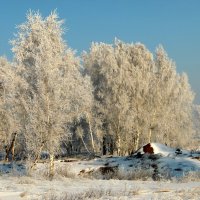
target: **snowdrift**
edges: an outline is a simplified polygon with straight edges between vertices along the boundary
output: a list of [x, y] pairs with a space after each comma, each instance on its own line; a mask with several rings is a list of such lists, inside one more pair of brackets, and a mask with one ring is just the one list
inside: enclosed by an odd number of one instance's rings
[[[59, 160], [55, 161], [55, 166], [59, 174], [66, 172], [65, 175], [70, 173], [74, 176], [81, 177], [90, 177], [100, 179], [123, 179], [134, 180], [138, 179], [145, 180], [151, 179], [156, 180], [165, 179], [180, 178], [190, 173], [196, 172], [200, 172], [200, 152], [192, 152], [185, 150], [172, 148], [162, 144], [158, 143], [150, 143], [145, 145], [138, 149], [135, 153], [130, 156], [118, 157], [120, 156], [103, 156], [100, 158], [81, 160], [75, 159], [71, 159]], [[0, 163], [0, 174], [8, 174], [14, 171], [21, 174], [26, 174], [26, 167], [25, 163]], [[38, 173], [47, 169], [48, 163], [38, 163], [37, 166]]]
[[[200, 160], [199, 162], [200, 154], [199, 152], [194, 153], [186, 150], [179, 149], [175, 149], [159, 143], [150, 143], [145, 145], [136, 151], [133, 155], [124, 157], [112, 157], [114, 156], [100, 158], [88, 161], [81, 161], [77, 163], [72, 163], [73, 168], [73, 172], [80, 176], [92, 176], [97, 174], [101, 174], [100, 178], [106, 179], [113, 178], [125, 178], [129, 179], [129, 175], [131, 175], [142, 172], [147, 175], [146, 179], [151, 178], [154, 180], [166, 179], [170, 179], [174, 177], [180, 178], [192, 172], [200, 172]], [[123, 174], [123, 176], [118, 176], [115, 174]]]
[[176, 155], [180, 154], [178, 155], [183, 155], [188, 156], [192, 154], [188, 151], [187, 150], [175, 149], [159, 143], [149, 143], [145, 145], [138, 150], [137, 150], [135, 154], [138, 153], [144, 154], [145, 153], [156, 154], [160, 154], [164, 156], [171, 156]]

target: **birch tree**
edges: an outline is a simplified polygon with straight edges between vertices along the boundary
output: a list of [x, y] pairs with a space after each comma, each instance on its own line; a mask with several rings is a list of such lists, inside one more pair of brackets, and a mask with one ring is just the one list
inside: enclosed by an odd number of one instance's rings
[[155, 80], [156, 85], [154, 95], [154, 101], [151, 107], [153, 110], [149, 111], [151, 117], [151, 123], [154, 124], [156, 136], [161, 142], [173, 145], [181, 144], [180, 140], [183, 135], [187, 136], [187, 135], [191, 136], [193, 132], [192, 123], [192, 107], [194, 95], [188, 82], [187, 75], [184, 73], [181, 75], [176, 72], [176, 67], [174, 62], [169, 58], [167, 54], [164, 50], [162, 46], [157, 48], [155, 61], [156, 71], [155, 75], [156, 81]]
[[20, 72], [21, 76], [25, 79], [28, 85], [28, 88], [24, 94], [26, 108], [28, 112], [27, 121], [25, 128], [25, 135], [29, 152], [34, 152], [35, 162], [43, 149], [47, 150], [50, 155], [50, 170], [49, 174], [53, 176], [53, 162], [55, 154], [59, 148], [60, 142], [67, 133], [65, 124], [83, 115], [84, 111], [89, 108], [92, 103], [91, 88], [89, 78], [82, 76], [79, 70], [80, 66], [79, 59], [75, 57], [74, 52], [68, 47], [63, 39], [63, 21], [58, 19], [57, 13], [52, 12], [48, 17], [44, 18], [37, 12], [30, 12], [27, 16], [27, 21], [24, 23], [18, 26], [18, 33], [16, 37], [12, 42], [13, 46], [13, 52], [15, 56], [15, 63]]
[[10, 143], [12, 139], [12, 135], [16, 130], [16, 124], [12, 113], [10, 107], [13, 99], [11, 95], [14, 90], [14, 87], [12, 79], [12, 75], [11, 66], [8, 62], [6, 58], [1, 57], [0, 60], [0, 119], [1, 117], [0, 124], [0, 130], [1, 128], [0, 134], [1, 144], [3, 144], [2, 147], [5, 148], [6, 154], [6, 161], [8, 158], [8, 151], [10, 147], [9, 143]]
[[25, 85], [21, 79], [17, 74], [17, 72], [13, 65], [9, 62], [8, 62], [6, 58], [2, 57], [0, 57], [0, 118], [1, 116], [0, 125], [0, 130], [1, 128], [0, 135], [1, 143], [4, 146], [6, 155], [5, 156], [5, 160], [9, 161], [8, 160], [10, 156], [11, 153], [12, 155], [12, 159], [14, 159], [16, 139], [21, 132], [21, 126], [20, 119], [21, 115], [20, 106], [21, 102], [20, 93], [21, 92], [19, 88], [23, 88], [24, 87], [18, 87], [23, 84], [25, 88]]
[[94, 97], [97, 103], [97, 110], [98, 114], [102, 120], [102, 124], [105, 134], [110, 134], [114, 136], [117, 152], [121, 155], [120, 151], [128, 151], [130, 145], [132, 150], [136, 150], [140, 145], [147, 142], [156, 141], [164, 142], [169, 144], [176, 145], [180, 144], [181, 135], [185, 135], [187, 131], [192, 134], [191, 109], [193, 99], [193, 95], [186, 74], [180, 75], [176, 72], [176, 68], [174, 63], [167, 55], [162, 47], [157, 47], [155, 59], [151, 52], [142, 44], [127, 44], [120, 41], [116, 40], [114, 45], [99, 43], [93, 43], [89, 52], [84, 54], [83, 58], [85, 66], [94, 86]]
[[190, 144], [190, 148], [194, 150], [196, 150], [200, 149], [200, 144], [199, 146], [200, 142], [200, 105], [194, 105], [193, 108], [193, 118], [195, 133], [193, 139], [192, 143], [191, 141]]
[[95, 88], [94, 92], [94, 96], [97, 102], [99, 115], [102, 116], [105, 132], [114, 135], [116, 148], [119, 155], [123, 152], [128, 151], [129, 146], [131, 150], [138, 147], [140, 134], [142, 130], [138, 130], [143, 126], [143, 118], [139, 115], [143, 115], [142, 108], [142, 96], [149, 84], [143, 80], [148, 77], [151, 70], [152, 54], [141, 44], [134, 45], [132, 44], [126, 44], [120, 41], [116, 40], [114, 46], [101, 43], [95, 43], [92, 45], [89, 53], [84, 55], [84, 65], [91, 76], [92, 81]]

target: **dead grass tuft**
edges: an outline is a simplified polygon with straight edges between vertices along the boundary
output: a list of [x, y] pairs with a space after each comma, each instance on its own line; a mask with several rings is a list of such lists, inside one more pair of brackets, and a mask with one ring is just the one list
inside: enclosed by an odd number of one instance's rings
[[192, 171], [190, 172], [189, 172], [182, 177], [178, 179], [178, 182], [184, 182], [195, 181], [200, 182], [200, 171]]
[[76, 176], [76, 174], [72, 172], [71, 167], [72, 166], [66, 165], [64, 166], [57, 166], [55, 170], [55, 178], [57, 176], [61, 176], [67, 178], [75, 178]]
[[20, 195], [21, 198], [23, 198], [27, 196], [27, 192], [25, 191], [26, 192], [22, 192]]
[[29, 177], [25, 176], [24, 177], [20, 177], [17, 182], [17, 184], [35, 184], [35, 181]]
[[120, 180], [143, 180], [143, 181], [151, 179], [151, 178], [153, 174], [154, 173], [150, 170], [148, 170], [139, 168], [137, 169], [131, 170], [127, 172], [123, 171], [124, 170], [119, 170], [117, 174], [116, 178]]
[[104, 196], [108, 196], [115, 195], [111, 193], [111, 190], [97, 189], [93, 189], [91, 188], [90, 190], [86, 190], [86, 191], [74, 194], [70, 193], [63, 194], [61, 197], [61, 195], [57, 195], [54, 193], [50, 192], [45, 195], [44, 195], [42, 199], [47, 200], [75, 200], [92, 199], [99, 199], [103, 197]]

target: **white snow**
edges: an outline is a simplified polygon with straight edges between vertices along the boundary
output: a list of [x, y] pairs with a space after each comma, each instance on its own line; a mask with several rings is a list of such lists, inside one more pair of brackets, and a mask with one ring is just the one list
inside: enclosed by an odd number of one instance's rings
[[[89, 191], [100, 195], [90, 199], [156, 199], [168, 199], [172, 200], [191, 199], [198, 200], [200, 195], [200, 182], [187, 180], [187, 182], [181, 181], [181, 178], [188, 173], [200, 172], [200, 161], [193, 158], [199, 156], [198, 152], [195, 154], [185, 150], [182, 150], [182, 154], [178, 155], [175, 153], [175, 149], [156, 143], [152, 143], [151, 145], [154, 149], [154, 153], [159, 155], [150, 155], [146, 154], [139, 158], [135, 155], [128, 157], [103, 157], [90, 160], [72, 160], [72, 162], [67, 162], [55, 161], [55, 167], [57, 171], [55, 178], [50, 182], [45, 175], [48, 164], [38, 163], [37, 168], [32, 174], [32, 176], [27, 176], [26, 177], [24, 163], [8, 164], [0, 162], [0, 200], [37, 199], [50, 199], [53, 194], [59, 199], [59, 197], [63, 197], [67, 194], [76, 195], [85, 194]], [[111, 167], [117, 167], [119, 173], [123, 174], [124, 177], [128, 178], [134, 173], [137, 175], [140, 171], [149, 172], [150, 176], [145, 178], [145, 182], [142, 177], [138, 180], [118, 180], [117, 176], [109, 180], [103, 180], [104, 176], [94, 177], [92, 176], [85, 178], [84, 173], [91, 172], [95, 172], [106, 166]], [[159, 181], [153, 181], [152, 178], [155, 173], [162, 179]], [[59, 173], [60, 168], [68, 173], [67, 178], [62, 175], [63, 172]], [[69, 177], [71, 173], [72, 177], [70, 179]], [[84, 170], [83, 174], [79, 173]]]
[[164, 155], [165, 156], [174, 155], [176, 150], [173, 148], [171, 148], [165, 145], [158, 143], [151, 143], [151, 147], [152, 146], [154, 150], [154, 154], [159, 154], [159, 153]]
[[92, 191], [103, 191], [110, 190], [110, 194], [113, 196], [105, 196], [100, 199], [147, 199], [145, 200], [152, 199], [179, 199], [177, 193], [192, 193], [191, 195], [192, 199], [198, 199], [198, 194], [200, 194], [200, 182], [177, 183], [165, 182], [143, 181], [114, 180], [104, 180], [78, 179], [73, 179], [63, 178], [59, 180], [55, 180], [51, 181], [38, 179], [28, 178], [26, 183], [23, 183], [25, 177], [1, 177], [0, 182], [0, 200], [35, 199], [41, 200], [48, 196], [53, 195], [57, 196], [64, 197], [66, 193], [71, 194], [76, 194], [85, 192], [89, 190]]

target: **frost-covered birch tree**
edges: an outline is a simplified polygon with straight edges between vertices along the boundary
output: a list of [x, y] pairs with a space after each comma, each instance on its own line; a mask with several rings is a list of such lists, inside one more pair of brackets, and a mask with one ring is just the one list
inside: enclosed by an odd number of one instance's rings
[[162, 46], [161, 46], [156, 49], [155, 65], [156, 69], [155, 78], [155, 82], [156, 84], [154, 94], [155, 95], [153, 103], [151, 106], [152, 110], [149, 111], [150, 115], [150, 130], [155, 130], [155, 135], [161, 142], [172, 145], [181, 145], [181, 138], [185, 138], [192, 135], [193, 131], [192, 118], [192, 106], [194, 95], [189, 85], [187, 75], [184, 73], [181, 75], [176, 72], [176, 67], [174, 62], [169, 58], [167, 54], [164, 50]]
[[119, 155], [123, 152], [131, 151], [138, 146], [141, 129], [144, 125], [143, 121], [144, 119], [142, 108], [143, 94], [147, 89], [148, 83], [143, 80], [148, 78], [151, 70], [152, 55], [143, 45], [139, 44], [135, 45], [131, 44], [126, 44], [117, 40], [114, 45], [110, 45], [102, 43], [95, 43], [92, 45], [89, 53], [84, 55], [84, 65], [91, 76], [95, 90], [94, 91], [94, 96], [97, 102], [97, 107], [99, 114], [102, 118], [103, 122], [104, 131], [114, 136], [116, 149]]
[[18, 33], [16, 37], [12, 42], [13, 46], [13, 52], [15, 56], [15, 62], [21, 76], [26, 80], [28, 87], [24, 94], [25, 106], [28, 113], [25, 128], [25, 135], [29, 152], [33, 152], [33, 155], [36, 161], [42, 150], [47, 150], [50, 155], [50, 175], [53, 175], [53, 162], [55, 154], [59, 150], [60, 141], [66, 136], [67, 132], [65, 125], [75, 119], [82, 116], [86, 111], [90, 110], [90, 105], [92, 105], [91, 87], [89, 78], [81, 76], [80, 70], [80, 64], [79, 59], [75, 57], [74, 52], [68, 48], [63, 38], [63, 21], [58, 19], [57, 13], [53, 12], [47, 17], [43, 18], [37, 11], [28, 13], [26, 22], [18, 26]]
[[157, 48], [155, 59], [151, 52], [142, 44], [127, 44], [120, 41], [116, 40], [114, 45], [99, 43], [93, 43], [89, 52], [84, 54], [83, 58], [85, 67], [90, 75], [94, 88], [94, 97], [96, 101], [98, 115], [101, 116], [104, 132], [114, 136], [116, 148], [119, 155], [121, 151], [128, 151], [130, 146], [130, 150], [135, 150], [142, 144], [153, 141], [159, 141], [174, 145], [180, 144], [180, 138], [187, 133], [192, 133], [191, 113], [191, 109], [193, 98], [193, 94], [189, 85], [186, 74], [180, 75], [176, 72], [175, 64], [170, 60], [162, 47]]
[[200, 105], [194, 105], [193, 108], [193, 118], [195, 133], [193, 139], [194, 140], [190, 142], [190, 145], [191, 149], [195, 150], [200, 149]]
[[[5, 160], [9, 160], [10, 154], [12, 154], [12, 159], [14, 159], [15, 151], [15, 146], [17, 137], [21, 134], [21, 130], [22, 128], [20, 118], [21, 120], [21, 99], [20, 95], [21, 91], [25, 86], [24, 82], [22, 80], [17, 74], [17, 72], [13, 65], [5, 58], [4, 57], [0, 57], [0, 119], [1, 117], [0, 124], [0, 137], [1, 143], [4, 148], [6, 154], [5, 156]], [[21, 85], [24, 85], [24, 87], [21, 87]]]
[[11, 142], [13, 133], [18, 130], [16, 121], [12, 111], [13, 95], [12, 97], [15, 87], [13, 81], [13, 72], [11, 66], [11, 65], [7, 60], [6, 58], [1, 57], [0, 60], [0, 120], [0, 136], [2, 147], [5, 148], [6, 154], [6, 161], [8, 158], [8, 153], [7, 153], [10, 147], [9, 143]]

